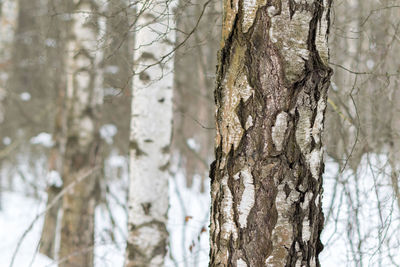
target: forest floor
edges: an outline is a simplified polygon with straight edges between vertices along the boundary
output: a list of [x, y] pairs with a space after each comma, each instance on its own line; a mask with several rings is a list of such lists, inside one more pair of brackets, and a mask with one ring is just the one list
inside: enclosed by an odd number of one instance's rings
[[[324, 181], [324, 196], [323, 201], [326, 224], [322, 237], [325, 247], [320, 258], [323, 267], [348, 266], [355, 266], [354, 261], [362, 262], [362, 266], [396, 266], [400, 259], [396, 251], [399, 247], [399, 213], [393, 198], [388, 175], [390, 171], [385, 158], [378, 155], [370, 155], [363, 158], [358, 172], [346, 171], [339, 174], [339, 166], [328, 159], [325, 170]], [[171, 179], [169, 188], [170, 202], [168, 228], [170, 235], [169, 255], [165, 266], [190, 267], [206, 267], [208, 262], [209, 188], [207, 182], [204, 193], [199, 192], [200, 178], [196, 177], [192, 188], [186, 188], [184, 174], [176, 172], [175, 178]], [[108, 185], [112, 196], [107, 198], [107, 204], [99, 205], [96, 211], [95, 254], [95, 267], [123, 267], [126, 236], [127, 213], [123, 203], [126, 196], [125, 188], [126, 178], [119, 182], [113, 182]], [[9, 266], [10, 260], [23, 233], [35, 218], [45, 207], [45, 199], [26, 195], [24, 190], [16, 190], [2, 192], [2, 209], [0, 213], [0, 266]], [[58, 263], [37, 252], [43, 220], [42, 216], [25, 237], [16, 257], [14, 267], [54, 267]], [[44, 192], [40, 192], [39, 196], [45, 196]]]

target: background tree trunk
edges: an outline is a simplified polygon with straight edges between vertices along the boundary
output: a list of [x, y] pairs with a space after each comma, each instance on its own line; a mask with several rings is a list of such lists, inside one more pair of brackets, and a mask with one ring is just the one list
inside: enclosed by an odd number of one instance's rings
[[212, 180], [211, 196], [212, 202], [210, 237], [211, 243], [210, 266], [319, 266], [318, 255], [322, 248], [319, 236], [323, 226], [323, 217], [321, 205], [323, 162], [323, 151], [321, 139], [331, 69], [327, 66], [328, 58], [327, 35], [329, 31], [329, 17], [330, 1], [302, 1], [286, 0], [269, 2], [265, 4], [252, 3], [242, 0], [233, 3], [227, 0], [224, 4], [224, 21], [215, 95], [218, 110], [217, 116], [216, 161], [212, 164], [210, 176]]
[[[52, 78], [50, 82], [50, 88], [59, 93], [58, 97], [55, 108], [56, 108], [52, 138], [54, 144], [50, 151], [48, 162], [47, 189], [46, 187], [47, 199], [47, 205], [51, 204], [60, 191], [62, 185], [61, 176], [63, 168], [63, 160], [65, 155], [66, 137], [66, 112], [65, 108], [66, 102], [66, 73], [64, 56], [67, 30], [66, 29], [67, 23], [61, 20], [59, 16], [53, 16], [47, 21], [54, 26], [48, 32], [47, 40], [49, 45], [46, 50], [47, 61], [51, 63], [49, 70], [52, 71], [50, 75]], [[39, 252], [55, 260], [59, 251], [56, 251], [56, 238], [59, 234], [57, 225], [62, 201], [58, 201], [45, 215], [40, 242], [40, 247]], [[48, 9], [54, 13], [65, 11], [65, 4], [60, 1], [56, 1], [52, 0], [47, 3]]]
[[167, 222], [169, 165], [172, 122], [172, 98], [173, 76], [171, 72], [173, 68], [172, 54], [174, 47], [174, 18], [172, 12], [173, 2], [150, 0], [145, 3], [139, 2], [137, 6], [138, 19], [136, 23], [138, 30], [135, 37], [135, 49], [134, 54], [135, 74], [133, 82], [130, 148], [130, 172], [129, 213], [127, 254], [125, 266], [163, 266], [168, 240], [168, 235], [166, 227]]
[[[51, 148], [48, 163], [47, 190], [46, 188], [47, 198], [47, 205], [50, 205], [61, 190], [61, 185], [62, 162], [65, 155], [65, 113], [64, 109], [65, 95], [65, 89], [61, 85], [59, 98], [57, 108], [57, 113], [55, 123], [55, 127], [53, 135], [54, 146]], [[56, 247], [57, 225], [60, 208], [62, 203], [59, 201], [49, 209], [45, 216], [40, 242], [40, 247], [39, 252], [55, 260], [57, 254]], [[61, 81], [60, 79], [60, 84], [64, 84]]]
[[[98, 131], [99, 127], [99, 106], [102, 102], [102, 93], [99, 67], [102, 57], [99, 47], [99, 37], [101, 26], [96, 13], [99, 9], [95, 2], [90, 0], [84, 0], [72, 7], [72, 18], [70, 27], [71, 31], [67, 45], [68, 50], [66, 67], [67, 71], [67, 92], [66, 96], [68, 113], [67, 126], [67, 135], [66, 148], [62, 178], [64, 187], [79, 180], [84, 174], [99, 164], [101, 157], [99, 151], [100, 140]], [[61, 240], [59, 258], [61, 267], [80, 266], [93, 266], [94, 226], [94, 214], [96, 203], [95, 195], [96, 191], [96, 178], [94, 174], [82, 181], [76, 183], [74, 187], [63, 196], [63, 214], [61, 226]]]
[[[11, 64], [11, 53], [9, 52], [12, 46], [14, 39], [15, 32], [17, 27], [18, 17], [18, 0], [6, 0], [0, 2], [0, 75], [0, 127], [4, 120], [5, 116], [5, 108], [4, 102], [7, 96], [7, 90], [6, 85], [9, 77], [8, 72]], [[0, 211], [2, 208], [2, 202], [3, 180], [2, 174], [0, 174]], [[0, 131], [0, 140], [2, 141], [5, 136], [4, 135], [4, 131]], [[1, 141], [0, 146], [0, 151], [4, 149], [4, 145]], [[2, 159], [0, 159], [0, 167], [2, 164]]]
[[[185, 173], [187, 186], [191, 188], [194, 175], [198, 175], [202, 178], [201, 191], [205, 190], [203, 184], [208, 171], [209, 164], [213, 156], [213, 141], [215, 134], [214, 126], [215, 109], [213, 99], [213, 91], [215, 80], [215, 68], [217, 59], [215, 54], [219, 46], [221, 26], [221, 1], [198, 0], [194, 1], [181, 0], [177, 9], [177, 44], [184, 43], [176, 52], [174, 60], [174, 110], [173, 151], [178, 153], [179, 162]], [[189, 37], [188, 34], [195, 29]]]
[[134, 11], [134, 6], [128, 6], [129, 1], [123, 0], [117, 0], [113, 1], [109, 1], [107, 5], [107, 31], [105, 37], [105, 41], [107, 45], [104, 50], [104, 62], [103, 60], [104, 74], [103, 84], [104, 90], [104, 98], [102, 124], [113, 124], [117, 127], [118, 131], [114, 137], [112, 145], [107, 146], [107, 149], [113, 149], [117, 148], [120, 153], [124, 155], [129, 155], [129, 136], [131, 97], [133, 65], [132, 55], [133, 53], [133, 38], [131, 38], [132, 25], [129, 25], [135, 20]]

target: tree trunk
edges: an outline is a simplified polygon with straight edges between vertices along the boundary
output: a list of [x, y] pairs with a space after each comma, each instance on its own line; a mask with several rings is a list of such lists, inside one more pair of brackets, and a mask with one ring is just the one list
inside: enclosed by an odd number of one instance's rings
[[62, 177], [64, 187], [76, 183], [63, 197], [63, 215], [61, 225], [61, 240], [59, 256], [60, 267], [85, 266], [89, 267], [93, 265], [94, 227], [94, 214], [96, 203], [95, 197], [96, 189], [96, 176], [92, 175], [81, 182], [77, 182], [84, 174], [99, 164], [100, 157], [99, 152], [99, 145], [100, 141], [98, 131], [99, 107], [102, 102], [102, 93], [99, 69], [99, 64], [102, 58], [98, 46], [100, 27], [99, 19], [96, 15], [97, 7], [93, 1], [83, 0], [72, 7], [71, 31], [67, 45], [68, 55], [66, 66], [67, 72], [67, 91], [66, 96], [68, 116], [67, 123], [67, 138]]
[[[108, 1], [107, 11], [108, 16], [107, 21], [105, 40], [107, 44], [104, 51], [104, 59], [103, 63], [104, 73], [103, 79], [104, 97], [102, 124], [112, 124], [116, 126], [118, 130], [113, 139], [112, 145], [106, 147], [107, 150], [118, 150], [120, 154], [125, 155], [129, 154], [129, 128], [131, 100], [132, 70], [133, 38], [129, 38], [129, 33], [132, 29], [130, 24], [134, 16], [134, 6], [128, 6], [129, 1], [123, 0]], [[105, 151], [107, 156], [110, 151]]]
[[224, 19], [215, 97], [218, 110], [217, 116], [216, 161], [212, 164], [210, 173], [212, 205], [210, 239], [210, 266], [319, 266], [318, 255], [323, 247], [319, 240], [324, 220], [321, 206], [323, 162], [322, 134], [328, 87], [331, 73], [328, 63], [327, 35], [329, 31], [329, 13], [331, 1], [304, 1], [284, 0], [265, 3], [240, 0], [233, 2], [226, 0], [224, 4]]
[[[52, 29], [48, 31], [48, 37], [55, 41], [53, 46], [46, 47], [46, 56], [51, 64], [47, 64], [50, 70], [49, 76], [53, 78], [49, 82], [53, 86], [49, 87], [58, 93], [58, 98], [56, 102], [53, 135], [52, 137], [54, 144], [50, 151], [48, 162], [47, 189], [46, 188], [47, 198], [47, 207], [50, 205], [61, 190], [61, 175], [63, 168], [63, 160], [65, 155], [66, 137], [66, 112], [65, 108], [66, 102], [66, 91], [65, 58], [64, 54], [66, 41], [66, 22], [61, 20], [59, 16], [52, 16], [47, 22], [52, 24]], [[57, 259], [56, 243], [56, 239], [59, 229], [57, 226], [62, 201], [60, 200], [49, 209], [45, 216], [40, 241], [40, 247], [39, 252], [53, 259]], [[64, 9], [65, 5], [60, 0], [54, 1], [48, 2], [47, 8], [55, 13]]]
[[172, 2], [146, 1], [146, 3], [139, 2], [137, 6], [138, 14], [137, 24], [139, 28], [135, 37], [135, 75], [133, 80], [130, 149], [130, 174], [129, 211], [129, 232], [125, 267], [136, 266], [163, 266], [164, 259], [166, 252], [168, 237], [166, 226], [167, 221], [169, 165], [172, 121], [172, 93], [173, 77], [171, 73], [173, 65], [172, 54], [174, 47], [174, 24], [172, 12]]
[[[59, 201], [49, 209], [45, 216], [42, 232], [40, 240], [40, 247], [39, 252], [43, 254], [52, 259], [56, 259], [56, 248], [55, 250], [56, 245], [55, 240], [56, 242], [57, 226], [57, 221], [59, 210], [61, 206], [61, 201]], [[51, 185], [46, 189], [47, 197], [47, 205], [53, 202], [55, 198], [61, 190], [61, 188], [55, 185]]]
[[[54, 146], [51, 148], [48, 163], [48, 172], [47, 187], [46, 191], [47, 195], [47, 206], [50, 205], [61, 190], [61, 186], [58, 181], [62, 172], [62, 162], [65, 155], [65, 113], [64, 109], [65, 95], [65, 87], [62, 86], [64, 80], [59, 76], [59, 96], [56, 114], [55, 125], [53, 136]], [[59, 201], [49, 209], [45, 216], [40, 242], [40, 247], [39, 252], [47, 256], [52, 259], [56, 259], [57, 252], [56, 251], [56, 246], [57, 226], [59, 211], [61, 207], [61, 201]]]
[[[215, 53], [219, 46], [221, 26], [222, 2], [218, 1], [197, 0], [193, 1], [181, 0], [177, 9], [177, 32], [176, 41], [183, 44], [176, 52], [174, 67], [174, 125], [172, 151], [178, 153], [182, 168], [185, 172], [187, 188], [192, 186], [194, 175], [200, 175], [202, 180], [201, 191], [203, 191], [203, 183], [208, 171], [209, 161], [212, 157], [213, 151], [213, 140], [216, 132], [210, 127], [214, 124], [214, 115], [213, 92], [216, 60]], [[196, 147], [191, 146], [188, 140], [195, 142]], [[189, 38], [187, 34], [195, 29]]]

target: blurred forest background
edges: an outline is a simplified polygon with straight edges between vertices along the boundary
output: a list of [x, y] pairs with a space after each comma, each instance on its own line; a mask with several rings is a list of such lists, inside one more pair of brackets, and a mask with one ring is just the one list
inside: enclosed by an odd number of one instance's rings
[[[86, 131], [86, 125], [75, 118], [82, 115], [89, 120], [97, 153], [95, 164], [99, 169], [91, 183], [78, 183], [76, 191], [90, 195], [91, 202], [81, 205], [91, 205], [94, 218], [94, 246], [88, 249], [93, 251], [95, 266], [123, 266], [127, 238], [129, 145], [132, 81], [135, 74], [133, 57], [135, 34], [142, 25], [137, 25], [136, 1], [122, 0], [88, 0], [88, 6], [76, 6], [78, 1], [48, 0], [0, 0], [0, 240], [0, 263], [7, 267], [13, 259], [14, 266], [56, 266], [63, 260], [58, 254], [63, 236], [62, 205], [60, 195], [66, 182], [62, 177], [73, 169], [67, 167], [71, 150], [76, 148], [67, 147], [67, 141], [78, 131]], [[325, 156], [324, 197], [325, 229], [322, 236], [325, 247], [320, 258], [322, 266], [400, 266], [400, 90], [400, 0], [336, 0], [333, 5], [330, 45], [330, 64], [334, 72], [330, 89], [325, 130]], [[173, 66], [173, 126], [169, 189], [169, 207], [168, 216], [169, 248], [166, 266], [208, 266], [209, 189], [208, 167], [214, 157], [215, 112], [213, 95], [215, 74], [220, 38], [222, 9], [220, 0], [178, 0], [174, 9], [175, 34]], [[75, 70], [86, 74], [78, 82], [88, 82], [93, 89], [84, 104], [68, 91], [71, 74]], [[81, 41], [72, 33], [84, 23], [88, 30], [83, 34], [94, 38], [81, 55], [73, 55], [70, 49]], [[91, 61], [86, 67], [80, 66], [86, 60]]]

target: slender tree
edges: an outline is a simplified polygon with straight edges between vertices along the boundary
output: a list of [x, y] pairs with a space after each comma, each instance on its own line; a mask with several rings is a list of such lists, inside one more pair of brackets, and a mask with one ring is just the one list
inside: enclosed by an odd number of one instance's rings
[[134, 54], [135, 74], [133, 82], [130, 148], [130, 173], [129, 210], [129, 231], [126, 261], [125, 266], [163, 266], [164, 258], [166, 254], [168, 235], [166, 227], [168, 205], [169, 154], [171, 140], [172, 120], [172, 98], [173, 76], [171, 72], [173, 67], [172, 54], [174, 47], [174, 18], [172, 13], [173, 1], [139, 1], [137, 5], [137, 31], [135, 37], [135, 49]]
[[224, 18], [215, 97], [217, 109], [216, 161], [211, 165], [212, 200], [210, 242], [210, 266], [319, 266], [318, 255], [323, 247], [319, 239], [324, 220], [321, 206], [323, 162], [322, 132], [331, 70], [327, 65], [328, 59], [327, 36], [329, 32], [330, 1], [323, 0], [305, 1], [286, 0], [276, 1], [226, 1], [224, 3]]
[[61, 225], [61, 241], [59, 255], [61, 267], [79, 266], [93, 266], [94, 226], [94, 214], [96, 203], [95, 193], [96, 189], [96, 176], [92, 175], [81, 182], [80, 178], [98, 165], [100, 160], [99, 149], [99, 139], [98, 128], [99, 108], [102, 101], [102, 94], [99, 67], [102, 57], [98, 49], [98, 41], [101, 28], [97, 14], [98, 6], [94, 0], [83, 0], [72, 4], [71, 13], [70, 35], [67, 42], [67, 60], [66, 64], [67, 76], [67, 92], [65, 98], [67, 102], [67, 133], [66, 148], [63, 163], [63, 171], [62, 175], [64, 188], [75, 182], [75, 186], [63, 196], [63, 215]]

